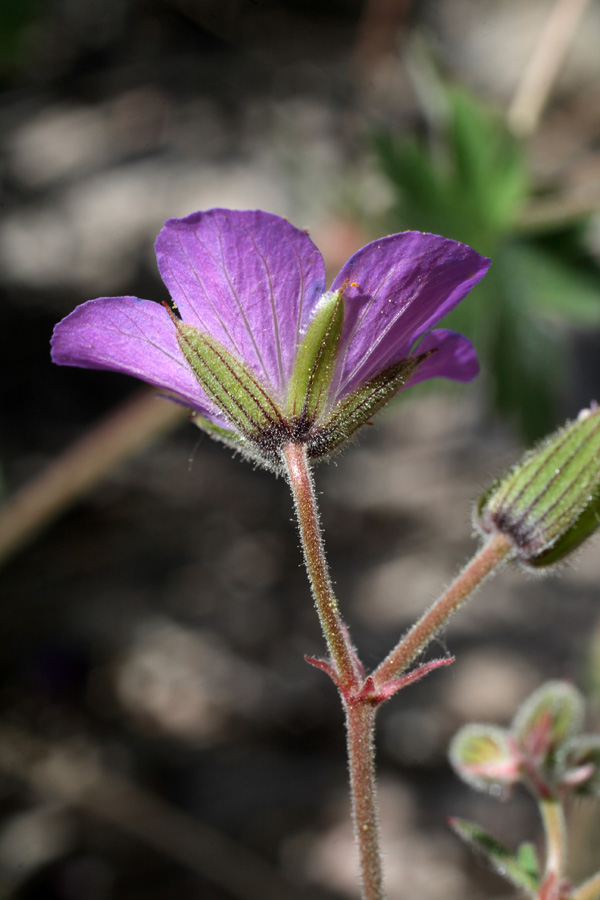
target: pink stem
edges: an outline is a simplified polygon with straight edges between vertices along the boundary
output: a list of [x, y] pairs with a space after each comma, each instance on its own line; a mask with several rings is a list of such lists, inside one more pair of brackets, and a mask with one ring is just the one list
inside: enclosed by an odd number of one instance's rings
[[556, 885], [555, 891], [558, 898], [565, 871], [566, 861], [566, 828], [563, 808], [558, 795], [539, 796], [538, 802], [544, 828], [546, 847], [546, 862], [544, 882]]
[[361, 671], [339, 612], [331, 583], [321, 535], [316, 498], [305, 447], [301, 444], [289, 443], [283, 449], [283, 455], [294, 500], [307, 570], [320, 620], [334, 668], [325, 663], [314, 662], [330, 674], [339, 688], [346, 714], [347, 736], [354, 828], [359, 854], [364, 900], [384, 900], [377, 814], [374, 756], [374, 729], [375, 705], [368, 696], [361, 692], [364, 675]]
[[351, 689], [357, 686], [358, 681], [352, 649], [346, 629], [341, 618], [331, 582], [321, 534], [317, 502], [305, 445], [298, 443], [288, 443], [283, 447], [282, 454], [286, 466], [288, 479], [293, 495], [306, 567], [321, 625], [341, 687]]
[[410, 665], [433, 638], [446, 624], [455, 611], [469, 598], [475, 589], [508, 555], [512, 546], [508, 538], [497, 532], [490, 537], [486, 543], [466, 566], [445, 593], [436, 600], [372, 674], [373, 680], [378, 687], [398, 676]]
[[376, 785], [374, 755], [374, 727], [376, 707], [367, 701], [346, 699], [344, 703], [346, 712], [347, 740], [355, 840], [359, 853], [363, 900], [385, 900], [380, 849], [379, 827], [376, 802]]

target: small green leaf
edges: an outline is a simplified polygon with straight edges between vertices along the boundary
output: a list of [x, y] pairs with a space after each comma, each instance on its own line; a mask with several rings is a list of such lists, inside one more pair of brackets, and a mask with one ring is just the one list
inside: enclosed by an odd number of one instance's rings
[[266, 435], [283, 426], [283, 417], [276, 403], [248, 368], [231, 354], [213, 338], [174, 318], [177, 329], [178, 342], [199, 383], [207, 395], [240, 434], [250, 440], [259, 441]]
[[520, 754], [508, 731], [491, 725], [470, 724], [460, 729], [451, 742], [449, 753], [450, 761], [459, 776], [477, 790], [486, 790], [497, 794], [520, 779]]
[[468, 845], [484, 855], [497, 872], [503, 876], [514, 885], [523, 890], [531, 897], [535, 897], [539, 886], [538, 866], [533, 848], [524, 852], [524, 848], [531, 845], [523, 845], [516, 855], [503, 846], [484, 830], [478, 826], [463, 819], [454, 818], [449, 821], [451, 826], [457, 835], [463, 839]]
[[539, 863], [536, 851], [535, 846], [529, 842], [525, 842], [518, 847], [517, 855], [517, 859], [520, 866], [523, 871], [529, 874], [532, 879], [537, 882], [539, 878]]
[[556, 758], [556, 753], [561, 744], [574, 736], [581, 726], [584, 710], [584, 701], [579, 691], [572, 685], [563, 681], [549, 681], [543, 685], [528, 698], [517, 713], [513, 723], [512, 730], [516, 740], [530, 758], [539, 765], [548, 768], [553, 768]]
[[343, 288], [336, 292], [323, 295], [305, 336], [299, 348], [290, 381], [288, 396], [288, 411], [290, 415], [310, 420], [316, 418], [326, 404], [329, 389], [333, 377], [343, 322], [344, 315]]

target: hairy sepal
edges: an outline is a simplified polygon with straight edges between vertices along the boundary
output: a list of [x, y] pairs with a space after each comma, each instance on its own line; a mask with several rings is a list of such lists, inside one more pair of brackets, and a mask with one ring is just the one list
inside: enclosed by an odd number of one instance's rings
[[336, 363], [344, 316], [343, 288], [333, 293], [324, 294], [304, 338], [299, 346], [289, 385], [287, 406], [289, 415], [307, 421], [311, 421], [318, 417], [326, 405]]
[[337, 404], [328, 418], [319, 428], [313, 441], [309, 442], [309, 456], [315, 460], [332, 454], [351, 438], [358, 429], [369, 421], [408, 381], [420, 363], [435, 351], [430, 351], [421, 355], [404, 359], [390, 367], [346, 396]]
[[[277, 404], [250, 370], [230, 353], [211, 336], [175, 319], [179, 345], [194, 374], [206, 395], [231, 424], [235, 432], [252, 442], [260, 442], [264, 437], [283, 425], [283, 418]], [[214, 435], [226, 440], [231, 441], [231, 435], [224, 429], [217, 429], [224, 434]], [[201, 426], [206, 428], [206, 420], [202, 420]]]

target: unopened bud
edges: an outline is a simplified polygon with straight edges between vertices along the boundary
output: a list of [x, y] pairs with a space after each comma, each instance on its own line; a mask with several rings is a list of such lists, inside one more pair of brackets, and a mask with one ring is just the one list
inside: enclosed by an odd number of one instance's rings
[[465, 781], [477, 790], [488, 790], [494, 793], [500, 792], [520, 779], [520, 753], [509, 732], [491, 725], [470, 724], [460, 729], [451, 742], [449, 753], [450, 760], [456, 772]]
[[515, 716], [512, 727], [512, 732], [517, 742], [529, 760], [539, 767], [552, 767], [557, 749], [577, 733], [583, 720], [584, 710], [584, 701], [579, 691], [572, 685], [564, 681], [555, 680], [547, 682], [535, 691], [523, 704]]
[[476, 523], [485, 534], [501, 532], [512, 540], [516, 557], [529, 566], [542, 567], [557, 562], [575, 549], [600, 526], [600, 409], [594, 403], [590, 409], [583, 410], [575, 421], [569, 423], [527, 455], [508, 475], [498, 481], [481, 498], [476, 510]]
[[563, 784], [571, 786], [574, 792], [586, 796], [600, 797], [600, 735], [589, 735], [585, 734], [575, 736], [562, 747], [559, 760], [562, 770]]

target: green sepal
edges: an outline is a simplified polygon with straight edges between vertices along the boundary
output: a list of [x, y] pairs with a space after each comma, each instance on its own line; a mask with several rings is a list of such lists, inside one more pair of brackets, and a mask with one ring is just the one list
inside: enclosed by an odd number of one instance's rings
[[539, 888], [539, 872], [538, 863], [534, 848], [529, 844], [522, 844], [516, 854], [507, 849], [483, 829], [475, 824], [459, 818], [451, 818], [450, 824], [455, 833], [474, 849], [484, 855], [496, 871], [517, 887], [525, 891], [528, 896], [535, 897]]
[[[251, 371], [212, 337], [174, 318], [177, 329], [177, 336], [180, 347], [194, 374], [207, 396], [241, 435], [255, 441], [282, 424], [283, 418], [277, 405]], [[221, 435], [222, 439], [230, 439], [225, 435]], [[206, 427], [206, 423], [202, 421], [202, 427]]]
[[589, 537], [596, 531], [600, 523], [600, 484], [589, 495], [587, 504], [580, 513], [573, 525], [549, 548], [534, 558], [528, 560], [527, 564], [534, 568], [542, 568], [561, 561], [570, 553], [575, 550]]
[[600, 526], [600, 408], [582, 411], [578, 417], [532, 451], [505, 477], [496, 482], [479, 500], [475, 519], [484, 532], [500, 531], [512, 539], [517, 557], [528, 566], [539, 568], [557, 562], [575, 549]]
[[435, 350], [417, 356], [409, 357], [390, 367], [351, 393], [336, 405], [329, 417], [319, 428], [314, 438], [308, 444], [309, 456], [314, 459], [325, 457], [340, 447], [405, 385], [420, 363]]
[[237, 432], [215, 424], [199, 413], [195, 412], [192, 416], [192, 420], [197, 427], [206, 432], [215, 439], [232, 446], [242, 449], [247, 443]]
[[572, 685], [563, 681], [549, 681], [533, 692], [516, 713], [511, 730], [518, 744], [535, 764], [544, 768], [552, 775], [558, 750], [564, 742], [572, 738], [580, 729], [584, 713], [584, 701], [579, 691]]
[[504, 729], [490, 725], [470, 724], [460, 729], [454, 737], [449, 747], [449, 759], [456, 772], [464, 781], [477, 790], [486, 790], [495, 794], [509, 787], [519, 780], [521, 760], [519, 751], [509, 732]]
[[325, 406], [334, 372], [344, 316], [343, 288], [335, 292], [324, 294], [320, 301], [306, 334], [299, 347], [289, 385], [287, 408], [290, 415], [307, 420], [315, 419]]

